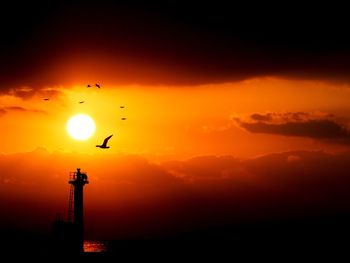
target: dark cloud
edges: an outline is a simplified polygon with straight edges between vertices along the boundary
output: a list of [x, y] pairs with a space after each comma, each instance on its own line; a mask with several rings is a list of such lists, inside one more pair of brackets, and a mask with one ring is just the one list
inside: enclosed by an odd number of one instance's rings
[[347, 34], [347, 14], [340, 14], [342, 9], [337, 6], [335, 17], [329, 18], [333, 8], [327, 5], [317, 12], [304, 6], [286, 9], [280, 6], [235, 6], [220, 4], [183, 5], [179, 4], [155, 5], [147, 4], [136, 6], [112, 3], [92, 3], [88, 1], [78, 3], [32, 4], [12, 7], [4, 7], [1, 22], [2, 41], [0, 45], [0, 57], [2, 62], [0, 79], [1, 90], [6, 91], [13, 87], [29, 86], [38, 89], [43, 86], [101, 81], [118, 84], [153, 84], [188, 85], [234, 81], [257, 76], [274, 75], [290, 77], [347, 81], [349, 74], [350, 40]]
[[348, 132], [345, 128], [334, 122], [329, 120], [311, 120], [303, 122], [289, 122], [282, 124], [255, 123], [241, 123], [240, 125], [247, 130], [254, 133], [266, 133], [283, 135], [288, 136], [295, 136], [308, 137], [320, 139], [345, 138], [349, 136]]
[[336, 120], [335, 116], [329, 114], [298, 112], [288, 112], [286, 113], [277, 113], [253, 114], [247, 119], [236, 118], [235, 120], [239, 126], [250, 132], [255, 133], [275, 134], [277, 135], [290, 136], [307, 137], [317, 139], [325, 139], [336, 141], [334, 142], [348, 143], [350, 137], [350, 133], [346, 125]]

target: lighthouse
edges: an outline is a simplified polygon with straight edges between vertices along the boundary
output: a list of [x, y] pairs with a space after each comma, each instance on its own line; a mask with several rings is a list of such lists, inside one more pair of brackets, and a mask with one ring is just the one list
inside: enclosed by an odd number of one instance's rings
[[70, 172], [69, 177], [70, 191], [69, 195], [68, 214], [68, 220], [64, 221], [59, 215], [52, 224], [52, 232], [53, 236], [52, 251], [56, 253], [71, 253], [75, 254], [84, 252], [84, 216], [83, 201], [84, 193], [83, 195], [84, 186], [89, 183], [86, 173], [81, 172], [79, 167], [76, 172]]
[[83, 195], [84, 186], [89, 183], [86, 173], [82, 173], [80, 168], [77, 168], [77, 171], [70, 173], [69, 184], [71, 184], [70, 194], [69, 198], [69, 202], [68, 221], [73, 223], [76, 234], [77, 242], [77, 246], [79, 246], [79, 250], [83, 252], [84, 236], [84, 218], [83, 199], [84, 193]]

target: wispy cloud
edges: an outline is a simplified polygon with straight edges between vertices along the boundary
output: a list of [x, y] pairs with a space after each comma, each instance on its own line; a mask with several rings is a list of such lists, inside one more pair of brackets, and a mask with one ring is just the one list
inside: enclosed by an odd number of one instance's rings
[[35, 109], [30, 109], [19, 106], [8, 106], [6, 107], [1, 107], [0, 110], [0, 116], [4, 115], [11, 112], [31, 113], [46, 114], [47, 114], [47, 112], [43, 110]]
[[35, 87], [37, 88], [31, 87], [15, 87], [17, 88], [12, 88], [7, 90], [3, 90], [3, 94], [7, 94], [24, 99], [28, 99], [33, 97], [34, 96], [52, 97], [56, 97], [60, 95], [61, 91], [57, 88], [45, 87]]

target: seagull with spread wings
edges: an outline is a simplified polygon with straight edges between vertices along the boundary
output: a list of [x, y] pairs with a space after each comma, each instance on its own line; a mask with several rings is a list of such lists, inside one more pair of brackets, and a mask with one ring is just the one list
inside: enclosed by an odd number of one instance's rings
[[102, 145], [97, 145], [95, 146], [103, 149], [107, 149], [111, 147], [107, 146], [108, 140], [114, 135], [111, 135], [106, 138], [104, 140]]

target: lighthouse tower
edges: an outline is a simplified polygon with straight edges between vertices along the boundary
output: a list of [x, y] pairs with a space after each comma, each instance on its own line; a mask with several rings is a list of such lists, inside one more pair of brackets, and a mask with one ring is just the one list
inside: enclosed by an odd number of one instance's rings
[[[84, 237], [84, 229], [83, 198], [83, 189], [85, 185], [89, 183], [88, 179], [86, 174], [81, 172], [79, 167], [76, 172], [70, 173], [69, 184], [71, 184], [69, 202], [68, 221], [73, 223], [79, 248], [80, 251], [83, 251]], [[72, 219], [72, 214], [74, 216]]]

